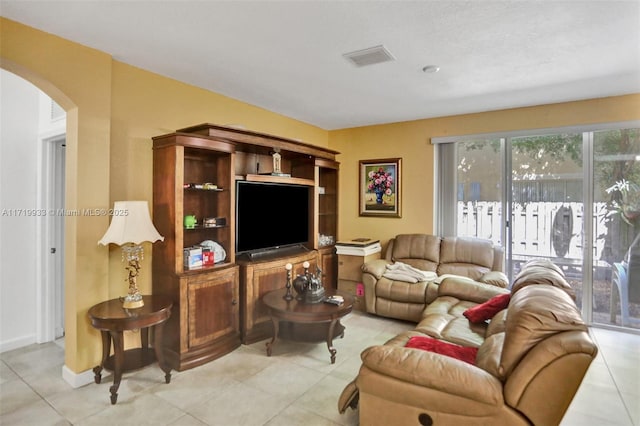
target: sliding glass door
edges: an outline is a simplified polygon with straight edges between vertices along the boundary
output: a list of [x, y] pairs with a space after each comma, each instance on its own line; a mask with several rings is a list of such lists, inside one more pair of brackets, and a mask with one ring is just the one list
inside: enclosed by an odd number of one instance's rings
[[593, 203], [594, 228], [593, 241], [598, 262], [610, 265], [610, 274], [599, 274], [594, 265], [593, 296], [593, 323], [616, 325], [640, 329], [640, 129], [622, 129], [593, 132], [593, 168], [594, 172]]
[[510, 233], [510, 271], [512, 276], [516, 275], [524, 263], [532, 259], [549, 259], [562, 269], [567, 280], [575, 292], [578, 306], [582, 305], [584, 289], [584, 276], [583, 272], [584, 252], [583, 241], [584, 233], [583, 166], [583, 138], [581, 133], [570, 133], [510, 138], [507, 153], [511, 171], [509, 184], [511, 217], [508, 229]]
[[439, 234], [444, 235], [472, 236], [489, 239], [505, 247], [507, 273], [512, 279], [528, 259], [548, 258], [562, 268], [568, 281], [576, 293], [577, 303], [582, 309], [586, 319], [594, 323], [640, 329], [640, 154], [640, 129], [602, 131], [550, 132], [538, 135], [524, 135], [510, 134], [503, 137], [473, 138], [441, 144], [439, 148]]
[[472, 236], [489, 239], [502, 246], [503, 239], [503, 190], [504, 186], [502, 174], [503, 162], [503, 139], [488, 139], [462, 142], [455, 145], [455, 160], [457, 173], [455, 177], [456, 211], [456, 223], [457, 235], [464, 236]]

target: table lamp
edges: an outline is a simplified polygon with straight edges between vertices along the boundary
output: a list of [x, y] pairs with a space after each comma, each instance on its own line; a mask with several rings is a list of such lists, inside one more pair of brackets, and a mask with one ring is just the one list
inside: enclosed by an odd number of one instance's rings
[[123, 301], [123, 309], [141, 308], [144, 304], [142, 296], [139, 292], [136, 281], [140, 268], [139, 261], [143, 259], [143, 249], [141, 243], [147, 241], [152, 243], [158, 240], [164, 241], [164, 237], [158, 233], [151, 220], [147, 201], [117, 201], [114, 205], [112, 221], [105, 234], [98, 243], [102, 245], [115, 244], [122, 247], [122, 260], [127, 262], [128, 279], [129, 287], [128, 292]]

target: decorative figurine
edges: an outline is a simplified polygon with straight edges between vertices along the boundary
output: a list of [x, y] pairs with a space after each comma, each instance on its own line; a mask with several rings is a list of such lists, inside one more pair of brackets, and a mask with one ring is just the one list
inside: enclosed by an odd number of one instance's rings
[[297, 294], [296, 299], [304, 302], [305, 303], [318, 303], [323, 301], [325, 297], [325, 291], [321, 281], [322, 273], [320, 268], [316, 267], [316, 273], [312, 275], [309, 271], [309, 262], [303, 262], [304, 274], [297, 276], [293, 283], [293, 287]]
[[273, 173], [276, 174], [280, 174], [282, 173], [281, 166], [281, 154], [279, 154], [279, 150], [274, 150], [276, 151], [272, 154], [273, 160]]

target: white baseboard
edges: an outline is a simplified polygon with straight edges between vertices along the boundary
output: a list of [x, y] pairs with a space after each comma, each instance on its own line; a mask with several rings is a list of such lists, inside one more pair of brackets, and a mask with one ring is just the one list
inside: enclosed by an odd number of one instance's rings
[[[78, 388], [94, 382], [94, 374], [92, 369], [80, 373], [76, 373], [71, 370], [65, 365], [62, 368], [62, 376], [64, 380], [74, 388]], [[103, 369], [102, 373], [102, 380], [111, 375], [111, 373]]]
[[34, 333], [33, 335], [29, 335], [16, 338], [12, 340], [4, 341], [0, 342], [0, 353], [1, 353], [16, 349], [36, 343], [36, 336]]

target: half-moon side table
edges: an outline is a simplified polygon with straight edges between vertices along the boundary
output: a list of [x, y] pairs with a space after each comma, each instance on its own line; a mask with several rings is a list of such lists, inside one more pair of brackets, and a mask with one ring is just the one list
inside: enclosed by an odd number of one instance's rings
[[[111, 398], [111, 404], [117, 404], [117, 393], [123, 373], [141, 368], [152, 363], [157, 359], [160, 367], [165, 373], [165, 382], [170, 384], [171, 374], [171, 367], [164, 361], [163, 350], [163, 332], [164, 324], [171, 315], [172, 301], [165, 296], [153, 295], [143, 296], [144, 306], [136, 309], [124, 309], [120, 299], [114, 299], [95, 305], [89, 309], [88, 313], [93, 327], [101, 331], [103, 351], [101, 364], [93, 369], [95, 383], [99, 384], [101, 380], [101, 372], [103, 368], [114, 372], [114, 382], [110, 388]], [[124, 350], [123, 331], [128, 330], [137, 330], [140, 329], [141, 343], [141, 348]], [[149, 348], [149, 340], [148, 331], [149, 327], [154, 327], [154, 349]], [[111, 341], [113, 341], [114, 355], [110, 356], [111, 350]]]

